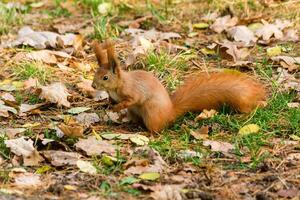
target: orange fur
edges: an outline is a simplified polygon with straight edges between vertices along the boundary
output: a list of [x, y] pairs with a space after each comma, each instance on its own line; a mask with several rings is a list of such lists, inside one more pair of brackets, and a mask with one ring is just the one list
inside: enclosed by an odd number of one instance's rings
[[[262, 85], [257, 82], [246, 75], [241, 73], [224, 72], [200, 73], [195, 74], [189, 77], [186, 82], [175, 91], [170, 97], [167, 91], [156, 77], [152, 73], [140, 70], [128, 72], [122, 70], [116, 57], [115, 57], [113, 44], [106, 42], [102, 47], [101, 51], [95, 48], [95, 52], [100, 66], [95, 75], [93, 85], [96, 89], [106, 89], [110, 95], [117, 103], [114, 107], [114, 111], [118, 111], [128, 107], [128, 112], [134, 120], [142, 120], [149, 131], [154, 132], [160, 131], [181, 115], [189, 111], [200, 111], [204, 109], [216, 109], [225, 103], [240, 112], [249, 112], [259, 105], [261, 101], [265, 100], [265, 91]], [[108, 66], [100, 67], [104, 59], [108, 60]], [[107, 49], [107, 58], [103, 58], [103, 49]], [[110, 80], [104, 80], [103, 76], [108, 76]]]

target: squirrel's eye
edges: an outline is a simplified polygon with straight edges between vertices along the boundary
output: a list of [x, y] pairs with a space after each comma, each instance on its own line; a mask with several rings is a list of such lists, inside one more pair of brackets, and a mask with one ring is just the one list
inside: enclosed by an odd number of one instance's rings
[[104, 75], [106, 76], [103, 76], [103, 80], [108, 80], [108, 76]]

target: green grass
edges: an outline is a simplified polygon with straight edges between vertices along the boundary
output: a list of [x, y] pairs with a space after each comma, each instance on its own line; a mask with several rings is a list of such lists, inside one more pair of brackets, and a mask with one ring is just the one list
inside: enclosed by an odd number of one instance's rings
[[55, 7], [53, 9], [49, 10], [43, 10], [43, 12], [54, 18], [59, 17], [67, 17], [71, 16], [71, 13], [66, 9], [61, 6], [60, 3], [64, 2], [64, 0], [56, 0], [54, 1], [55, 3]]
[[166, 85], [169, 89], [173, 90], [179, 85], [181, 77], [183, 74], [188, 68], [188, 60], [194, 57], [194, 54], [191, 52], [182, 52], [175, 55], [172, 55], [164, 51], [160, 53], [159, 53], [152, 51], [147, 54], [145, 58], [142, 62], [143, 62], [146, 68], [146, 70], [155, 72], [160, 80], [165, 81]]
[[10, 152], [9, 148], [7, 148], [5, 143], [4, 143], [7, 138], [6, 136], [0, 135], [0, 155], [4, 157], [2, 158], [9, 159], [10, 157]]
[[110, 23], [109, 17], [103, 16], [94, 16], [94, 21], [93, 25], [94, 29], [94, 33], [93, 38], [98, 40], [101, 41], [102, 41], [109, 38], [116, 38], [120, 33], [121, 29], [118, 25]]
[[21, 13], [22, 12], [15, 8], [7, 8], [4, 4], [0, 2], [0, 35], [6, 34], [15, 26], [20, 25], [23, 23], [23, 19]]
[[43, 84], [49, 81], [50, 81], [51, 75], [52, 70], [50, 68], [43, 64], [38, 62], [24, 62], [12, 67], [12, 70], [14, 74], [18, 79], [22, 80], [26, 80], [30, 78], [36, 78], [40, 81], [39, 82]]

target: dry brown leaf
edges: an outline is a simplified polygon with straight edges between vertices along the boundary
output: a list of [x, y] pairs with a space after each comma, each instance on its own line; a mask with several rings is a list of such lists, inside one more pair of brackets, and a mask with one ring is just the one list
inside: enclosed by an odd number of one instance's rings
[[8, 106], [4, 105], [4, 103], [1, 99], [0, 102], [0, 117], [9, 117], [9, 112], [14, 113], [12, 114], [17, 114], [17, 110], [15, 108]]
[[69, 94], [67, 89], [64, 84], [63, 84], [59, 82], [55, 82], [57, 83], [53, 83], [47, 86], [42, 86], [41, 89], [42, 90], [40, 96], [42, 99], [46, 99], [48, 101], [52, 103], [56, 103], [59, 107], [60, 106], [70, 107], [70, 102], [68, 102], [67, 97], [71, 94]]
[[17, 39], [15, 41], [2, 45], [5, 47], [12, 47], [22, 45], [28, 45], [33, 47], [37, 49], [44, 49], [48, 47], [56, 48], [63, 45], [64, 47], [67, 46], [73, 46], [73, 42], [76, 37], [76, 35], [74, 34], [70, 34], [60, 35], [54, 32], [42, 31], [41, 32], [32, 30], [30, 27], [26, 26], [19, 30]]
[[29, 78], [29, 79], [24, 81], [23, 88], [25, 90], [27, 90], [34, 87], [40, 87], [40, 84], [37, 78]]
[[6, 92], [0, 95], [0, 99], [5, 100], [3, 101], [16, 102], [15, 98], [14, 97], [14, 96], [9, 93]]
[[32, 187], [30, 188], [41, 185], [42, 183], [40, 179], [40, 175], [31, 173], [24, 173], [26, 174], [21, 174], [21, 175], [15, 178], [15, 185], [19, 187]]
[[218, 113], [217, 111], [213, 109], [209, 110], [204, 109], [195, 119], [195, 121], [199, 121], [200, 120], [212, 118], [214, 116]]
[[62, 123], [59, 125], [58, 126], [59, 130], [63, 133], [63, 135], [67, 136], [82, 137], [83, 137], [83, 134], [84, 130], [83, 126], [77, 123], [71, 122], [73, 123], [66, 124]]
[[77, 153], [73, 152], [58, 151], [52, 150], [47, 150], [49, 151], [44, 151], [42, 152], [45, 157], [49, 160], [50, 160], [52, 165], [55, 166], [76, 165], [78, 159], [80, 159], [81, 155]]
[[277, 192], [277, 193], [280, 197], [289, 198], [293, 198], [297, 196], [300, 197], [298, 196], [300, 192], [299, 193], [299, 189], [295, 188], [291, 188], [289, 189], [282, 189]]
[[209, 126], [207, 126], [203, 125], [200, 129], [194, 131], [190, 131], [190, 133], [194, 138], [199, 140], [203, 139], [207, 139], [209, 137], [208, 134], [209, 130]]
[[131, 160], [124, 164], [124, 166], [126, 169], [129, 165], [130, 167], [124, 171], [124, 174], [141, 174], [147, 172], [154, 172], [161, 173], [165, 170], [167, 166], [166, 162], [165, 162], [157, 151], [149, 147], [145, 146], [145, 147], [136, 148], [134, 152], [133, 151], [133, 155], [136, 154], [140, 157], [143, 157], [140, 155], [147, 155], [148, 160], [150, 161], [143, 159], [145, 158], [139, 159], [134, 158], [132, 162]]
[[92, 124], [99, 122], [100, 120], [99, 116], [95, 113], [81, 113], [75, 117], [76, 121], [78, 121], [80, 123], [84, 124], [86, 126], [90, 126]]
[[84, 72], [89, 72], [92, 68], [90, 64], [81, 62], [74, 62], [76, 61], [70, 63], [70, 67], [77, 69]]
[[232, 17], [232, 19], [230, 15], [225, 15], [227, 16], [220, 17], [216, 19], [216, 20], [210, 27], [212, 30], [218, 33], [220, 33], [227, 29], [236, 25], [238, 21], [238, 18], [236, 17]]
[[206, 146], [210, 146], [212, 151], [228, 153], [235, 148], [234, 147], [232, 144], [225, 142], [209, 140], [207, 140], [203, 142], [203, 145]]
[[29, 112], [38, 108], [46, 104], [44, 103], [41, 103], [33, 105], [27, 104], [21, 104], [20, 107], [20, 111], [19, 115], [23, 115], [24, 113]]
[[220, 45], [219, 52], [221, 56], [222, 57], [227, 59], [232, 60], [235, 62], [242, 61], [246, 59], [249, 55], [250, 53], [248, 49], [246, 48], [241, 48], [239, 49], [236, 44], [228, 41], [227, 41], [218, 44]]
[[181, 200], [184, 198], [181, 195], [181, 189], [185, 188], [184, 187], [184, 185], [182, 184], [178, 185], [164, 185], [157, 189], [149, 195], [155, 200]]
[[36, 149], [35, 149], [30, 156], [26, 157], [23, 158], [24, 166], [39, 166], [40, 164], [40, 162], [44, 161], [44, 159], [39, 153]]
[[248, 27], [244, 26], [237, 26], [230, 28], [227, 33], [236, 41], [239, 42], [244, 42], [246, 46], [255, 43], [257, 39], [254, 34]]
[[87, 153], [86, 154], [90, 156], [97, 155], [101, 155], [102, 153], [106, 153], [110, 155], [114, 156], [116, 152], [116, 147], [106, 141], [97, 140], [94, 136], [90, 136], [86, 139], [79, 139], [79, 140], [75, 145], [77, 149], [80, 149]]
[[276, 39], [282, 39], [284, 36], [282, 30], [286, 28], [287, 27], [291, 26], [291, 22], [287, 21], [276, 20], [274, 24], [271, 24], [265, 21], [263, 21], [264, 25], [255, 32], [256, 36], [258, 36], [258, 38], [262, 38], [265, 42], [266, 41], [270, 40], [273, 35], [275, 38]]
[[24, 128], [6, 128], [4, 129], [0, 129], [0, 135], [4, 135], [5, 134], [7, 135], [9, 139], [14, 139], [16, 135], [22, 133], [26, 131], [26, 129]]
[[26, 141], [24, 137], [22, 137], [15, 139], [5, 140], [5, 142], [4, 142], [7, 147], [11, 149], [11, 153], [12, 152], [16, 155], [20, 156], [27, 157], [31, 156], [33, 152], [36, 149], [33, 146], [33, 141], [31, 139], [27, 140]]

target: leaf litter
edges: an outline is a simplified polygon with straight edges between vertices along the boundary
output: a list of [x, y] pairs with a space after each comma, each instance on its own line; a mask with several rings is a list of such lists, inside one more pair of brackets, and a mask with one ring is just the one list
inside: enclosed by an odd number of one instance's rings
[[[58, 190], [63, 197], [68, 192], [80, 190], [85, 192], [73, 198], [84, 199], [89, 197], [87, 188], [93, 188], [101, 192], [117, 191], [128, 196], [136, 192], [157, 199], [213, 198], [211, 194], [215, 197], [231, 197], [239, 200], [258, 191], [264, 191], [268, 195], [293, 198], [297, 193], [290, 175], [299, 173], [292, 167], [299, 156], [290, 145], [297, 145], [297, 140], [280, 142], [280, 135], [270, 148], [275, 159], [284, 159], [280, 165], [276, 160], [266, 159], [257, 168], [246, 164], [251, 162], [249, 150], [243, 145], [240, 150], [243, 155], [235, 155], [237, 150], [232, 140], [226, 138], [236, 137], [235, 133], [224, 133], [216, 123], [209, 121], [224, 115], [205, 111], [199, 115], [199, 121], [184, 120], [180, 135], [171, 128], [172, 133], [169, 139], [157, 134], [151, 135], [135, 130], [134, 126], [124, 123], [126, 112], [116, 113], [109, 111], [108, 93], [98, 91], [91, 87], [95, 61], [90, 49], [91, 35], [87, 29], [92, 29], [91, 20], [84, 20], [76, 15], [70, 19], [64, 16], [48, 25], [39, 26], [36, 20], [22, 28], [16, 26], [12, 35], [1, 35], [2, 46], [18, 46], [1, 50], [1, 64], [9, 60], [32, 62], [42, 62], [58, 69], [52, 74], [58, 77], [58, 82], [47, 81], [41, 85], [34, 76], [25, 81], [19, 81], [6, 70], [0, 76], [1, 107], [0, 112], [6, 117], [0, 117], [0, 136], [4, 138], [4, 144], [10, 151], [9, 155], [4, 151], [0, 153], [9, 159], [0, 160], [1, 167], [7, 164], [28, 166], [28, 178], [19, 180], [19, 187], [30, 187], [44, 185], [49, 174], [57, 186], [51, 186], [46, 190], [39, 188], [42, 192], [54, 194]], [[211, 51], [194, 58], [202, 69], [220, 66], [256, 68], [254, 62], [262, 62], [258, 56], [255, 48], [263, 48], [262, 55], [268, 55], [268, 63], [274, 61], [278, 66], [277, 72], [273, 70], [273, 78], [283, 91], [299, 91], [299, 82], [296, 75], [299, 70], [299, 64], [297, 55], [284, 50], [286, 42], [299, 40], [297, 27], [291, 21], [263, 19], [255, 16], [249, 20], [230, 12], [231, 7], [228, 12], [220, 13], [207, 11], [204, 17], [189, 19], [191, 31], [198, 33], [189, 35], [189, 42], [185, 43], [187, 34], [184, 25], [185, 21], [171, 21], [165, 24], [156, 23], [157, 17], [153, 14], [126, 19], [125, 30], [119, 29], [120, 35], [116, 34], [117, 42], [117, 50], [120, 55], [121, 62], [132, 68], [145, 68], [139, 59], [151, 52], [159, 53], [163, 47], [173, 56], [174, 52], [203, 49]], [[253, 123], [236, 130], [238, 140], [254, 135], [258, 131], [266, 132], [263, 128], [259, 130]], [[100, 4], [95, 7], [95, 12], [104, 13], [108, 20], [118, 5], [112, 2], [109, 8]], [[82, 3], [74, 4], [70, 0], [58, 5], [72, 14], [78, 13], [76, 8], [81, 9]], [[19, 146], [21, 152], [31, 152], [28, 157], [18, 153], [10, 143], [7, 147], [5, 142], [20, 138], [24, 140]], [[275, 165], [274, 176], [283, 176], [285, 184], [269, 181], [263, 179]], [[36, 170], [32, 166], [43, 168], [48, 164], [55, 166], [37, 177], [31, 172]], [[227, 166], [246, 165], [252, 169], [238, 170], [222, 169], [225, 162]], [[40, 5], [32, 5], [32, 13], [40, 8], [47, 9], [48, 1]], [[124, 188], [115, 190], [118, 183], [122, 183], [123, 177], [133, 177], [123, 184]], [[114, 19], [108, 23], [106, 31], [111, 32], [110, 25], [118, 24], [118, 19]], [[44, 99], [45, 103], [37, 103], [32, 94], [36, 94], [40, 92], [38, 98]], [[187, 146], [181, 139], [192, 134]], [[265, 145], [259, 150], [259, 155], [264, 155]], [[286, 105], [297, 108], [297, 101]], [[187, 132], [186, 124], [193, 127], [191, 132]], [[66, 120], [68, 114], [72, 114], [71, 121]], [[8, 193], [14, 190], [8, 188], [2, 190]], [[132, 7], [130, 0], [125, 6]], [[81, 35], [73, 33], [84, 33], [85, 38]], [[34, 48], [27, 51], [28, 45]], [[13, 33], [19, 29], [18, 36]], [[279, 148], [281, 155], [276, 154]], [[13, 171], [5, 166], [5, 170]], [[29, 192], [23, 190], [22, 195]], [[259, 176], [254, 170], [260, 171]], [[258, 43], [265, 45], [257, 47]], [[221, 60], [215, 60], [219, 55]], [[287, 160], [282, 155], [287, 155]], [[270, 183], [270, 189], [266, 188]]]

